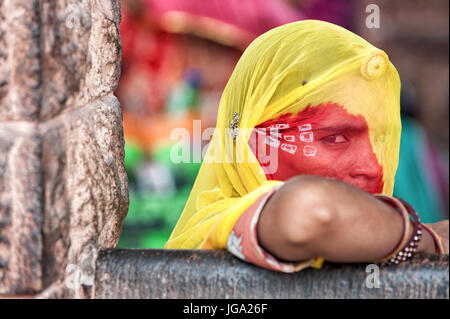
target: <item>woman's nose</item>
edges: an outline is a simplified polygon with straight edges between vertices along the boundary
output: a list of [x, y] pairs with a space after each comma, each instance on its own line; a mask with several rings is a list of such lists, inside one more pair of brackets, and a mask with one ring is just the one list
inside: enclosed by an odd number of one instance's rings
[[375, 154], [373, 153], [372, 148], [370, 142], [369, 143], [365, 143], [364, 147], [360, 148], [356, 155], [355, 161], [352, 169], [350, 172], [350, 176], [353, 178], [361, 178], [371, 180], [376, 179], [382, 177], [382, 172], [383, 174], [382, 168], [379, 163], [377, 159]]
[[380, 178], [382, 175], [382, 171], [380, 167], [377, 165], [369, 164], [366, 166], [362, 167], [362, 166], [353, 170], [350, 175], [351, 177], [356, 179], [361, 178], [372, 180]]

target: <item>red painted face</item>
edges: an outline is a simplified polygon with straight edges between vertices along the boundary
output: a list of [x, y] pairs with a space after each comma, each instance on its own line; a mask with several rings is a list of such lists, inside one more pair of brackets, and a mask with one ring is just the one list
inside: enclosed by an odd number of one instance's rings
[[[269, 180], [286, 180], [296, 175], [306, 174], [334, 178], [351, 184], [369, 193], [381, 193], [383, 188], [383, 170], [378, 162], [369, 139], [369, 132], [367, 123], [363, 117], [349, 114], [341, 105], [330, 103], [307, 108], [295, 116], [288, 114], [273, 121], [269, 121], [257, 126], [249, 142], [251, 148], [264, 169]], [[258, 142], [268, 155], [266, 164], [262, 152], [256, 152]], [[276, 160], [274, 156], [278, 156], [277, 169], [272, 171], [268, 169]], [[269, 128], [278, 127], [278, 131], [273, 131], [271, 135]]]

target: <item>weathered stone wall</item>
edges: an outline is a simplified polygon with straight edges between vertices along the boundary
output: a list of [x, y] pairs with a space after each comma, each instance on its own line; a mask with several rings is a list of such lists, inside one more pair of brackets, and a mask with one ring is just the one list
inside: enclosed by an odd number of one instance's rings
[[[93, 283], [97, 248], [116, 247], [128, 206], [127, 180], [123, 165], [124, 149], [121, 108], [113, 94], [120, 76], [121, 47], [119, 30], [120, 14], [120, 0], [0, 0], [0, 295], [39, 295], [43, 297], [89, 297]], [[67, 285], [67, 280], [74, 272], [84, 274], [82, 285]]]

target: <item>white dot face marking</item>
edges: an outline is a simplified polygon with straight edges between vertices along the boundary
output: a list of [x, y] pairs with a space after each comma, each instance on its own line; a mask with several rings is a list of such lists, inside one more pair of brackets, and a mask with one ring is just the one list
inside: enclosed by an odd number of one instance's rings
[[266, 136], [265, 139], [265, 143], [271, 146], [276, 147], [278, 148], [280, 145], [280, 141], [276, 139], [271, 136]]
[[313, 132], [301, 132], [299, 138], [300, 136], [300, 141], [305, 142], [313, 142]]
[[255, 129], [257, 133], [262, 134], [264, 134], [265, 136], [266, 132], [265, 130], [260, 128], [257, 128]]
[[295, 136], [291, 135], [284, 135], [283, 137], [285, 141], [290, 142], [294, 142], [295, 140]]
[[296, 150], [297, 150], [297, 146], [296, 145], [286, 144], [282, 144], [281, 147], [282, 150], [287, 152], [291, 154], [295, 154]]
[[290, 125], [286, 123], [280, 123], [272, 125], [268, 128], [271, 129], [286, 129], [290, 127]]
[[298, 125], [298, 130], [301, 131], [307, 131], [312, 129], [312, 125], [310, 124], [303, 124], [299, 126]]
[[270, 136], [272, 136], [272, 137], [281, 139], [282, 138], [282, 134], [278, 132], [272, 131], [270, 131]]
[[313, 146], [307, 145], [305, 145], [303, 149], [303, 153], [304, 155], [309, 157], [313, 157], [315, 156], [317, 152], [317, 148]]

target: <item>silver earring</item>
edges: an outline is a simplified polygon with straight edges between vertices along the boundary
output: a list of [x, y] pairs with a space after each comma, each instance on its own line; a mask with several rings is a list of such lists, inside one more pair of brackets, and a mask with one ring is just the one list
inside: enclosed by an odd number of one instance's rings
[[239, 116], [237, 112], [234, 112], [232, 121], [230, 123], [231, 134], [233, 138], [233, 141], [236, 141], [236, 138], [239, 132], [238, 123], [239, 125]]

